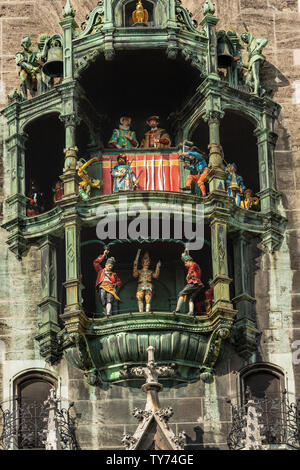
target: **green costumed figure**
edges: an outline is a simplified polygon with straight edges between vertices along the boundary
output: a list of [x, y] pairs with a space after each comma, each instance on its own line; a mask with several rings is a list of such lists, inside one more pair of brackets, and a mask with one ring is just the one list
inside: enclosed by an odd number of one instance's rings
[[130, 130], [131, 118], [124, 116], [120, 118], [120, 124], [119, 129], [114, 129], [112, 136], [109, 141], [109, 145], [114, 147], [118, 149], [130, 149], [138, 147], [138, 142], [136, 138], [136, 132]]

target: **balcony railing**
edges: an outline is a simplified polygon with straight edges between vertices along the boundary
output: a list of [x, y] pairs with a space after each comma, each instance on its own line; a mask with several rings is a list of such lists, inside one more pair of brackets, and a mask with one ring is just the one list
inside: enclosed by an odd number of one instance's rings
[[[293, 403], [289, 403], [288, 395], [285, 389], [279, 398], [271, 398], [267, 397], [259, 399], [255, 398], [251, 400], [255, 407], [257, 413], [263, 449], [267, 446], [278, 447], [285, 445], [293, 448], [300, 449], [300, 401], [297, 399], [297, 404]], [[244, 441], [246, 434], [248, 401], [250, 398], [248, 394], [246, 403], [240, 406], [234, 406], [229, 399], [232, 409], [232, 427], [227, 439], [227, 443], [230, 450], [242, 450], [244, 446]]]
[[[0, 404], [0, 450], [42, 450], [47, 448], [47, 431], [49, 416], [49, 407], [47, 402], [43, 403], [33, 402], [22, 403], [18, 397]], [[54, 415], [57, 422], [57, 428], [60, 442], [58, 447], [62, 450], [77, 450], [79, 447], [76, 439], [75, 428], [75, 420], [70, 413], [73, 403], [71, 403], [65, 408], [55, 409]]]

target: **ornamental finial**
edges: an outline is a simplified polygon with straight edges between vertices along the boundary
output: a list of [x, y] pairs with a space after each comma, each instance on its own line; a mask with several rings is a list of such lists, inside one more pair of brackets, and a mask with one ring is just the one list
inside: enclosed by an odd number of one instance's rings
[[216, 8], [215, 10], [215, 5], [210, 1], [212, 0], [206, 0], [204, 5], [203, 6], [202, 10], [204, 15], [205, 16], [209, 14], [210, 15], [214, 15]]
[[71, 6], [70, 0], [66, 0], [66, 3], [64, 8], [63, 9], [63, 13], [62, 13], [64, 18], [69, 17], [75, 17], [75, 13], [76, 13], [73, 9], [72, 4]]

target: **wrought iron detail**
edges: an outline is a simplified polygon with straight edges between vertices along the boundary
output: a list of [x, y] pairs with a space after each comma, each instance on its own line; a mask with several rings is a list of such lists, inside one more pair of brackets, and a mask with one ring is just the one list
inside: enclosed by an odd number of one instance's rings
[[[259, 419], [259, 423], [261, 426], [262, 444], [265, 445], [275, 444], [280, 445], [288, 445], [300, 450], [300, 411], [299, 400], [297, 400], [297, 404], [289, 402], [286, 389], [284, 390], [279, 398], [274, 398], [267, 397], [260, 399], [252, 398], [252, 403], [254, 403]], [[251, 398], [248, 391], [246, 403], [240, 406], [234, 406], [229, 399], [232, 409], [232, 428], [227, 439], [227, 443], [230, 450], [241, 450], [244, 446], [245, 432], [248, 402]]]
[[[13, 450], [26, 449], [37, 450], [46, 448], [46, 440], [47, 426], [49, 414], [49, 407], [45, 404], [34, 402], [26, 403], [22, 403], [18, 397], [11, 400], [0, 404], [0, 450]], [[74, 404], [72, 401], [67, 407], [56, 410], [56, 416], [61, 448], [63, 450], [79, 450], [75, 432], [76, 428], [75, 418], [71, 416], [70, 411]]]

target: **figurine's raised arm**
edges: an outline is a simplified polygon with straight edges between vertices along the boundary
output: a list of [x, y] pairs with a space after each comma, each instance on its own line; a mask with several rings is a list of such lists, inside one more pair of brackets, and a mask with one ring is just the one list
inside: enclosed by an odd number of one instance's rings
[[158, 279], [160, 274], [161, 261], [158, 261], [157, 266], [156, 264], [156, 268], [152, 276], [154, 279]]

